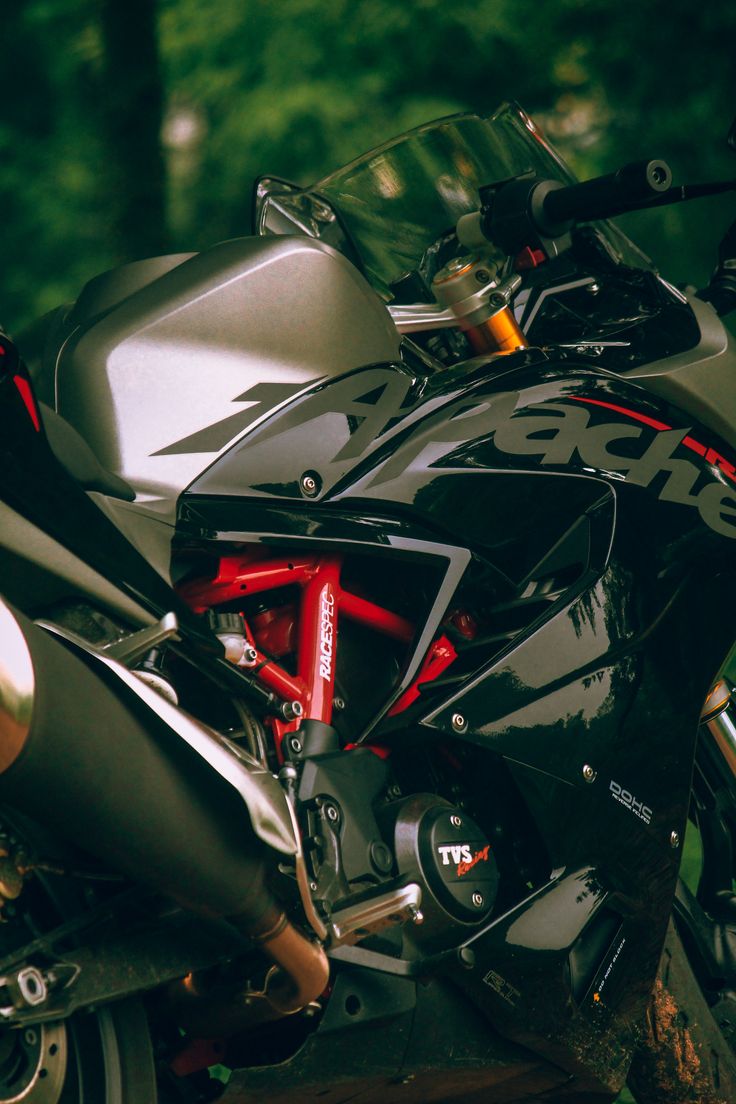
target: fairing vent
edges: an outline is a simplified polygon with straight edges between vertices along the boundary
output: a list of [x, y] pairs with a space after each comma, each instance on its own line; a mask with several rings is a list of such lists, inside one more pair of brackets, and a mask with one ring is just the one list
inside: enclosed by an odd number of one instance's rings
[[[487, 562], [475, 559], [453, 600], [450, 613], [443, 626], [457, 653], [457, 658], [441, 677], [419, 684], [420, 697], [416, 707], [420, 713], [492, 663], [588, 587], [604, 568], [610, 545], [613, 517], [610, 501], [606, 500], [579, 517], [520, 582], [515, 583]], [[454, 631], [452, 611], [467, 610], [478, 629], [473, 636]], [[402, 716], [404, 724], [408, 718], [408, 710]]]

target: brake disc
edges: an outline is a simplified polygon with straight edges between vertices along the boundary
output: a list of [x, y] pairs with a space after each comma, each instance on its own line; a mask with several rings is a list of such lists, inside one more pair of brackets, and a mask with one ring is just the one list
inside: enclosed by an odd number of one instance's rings
[[0, 1104], [58, 1104], [65, 1079], [67, 1064], [67, 1032], [64, 1023], [52, 1023], [16, 1029], [8, 1029], [0, 1033]]

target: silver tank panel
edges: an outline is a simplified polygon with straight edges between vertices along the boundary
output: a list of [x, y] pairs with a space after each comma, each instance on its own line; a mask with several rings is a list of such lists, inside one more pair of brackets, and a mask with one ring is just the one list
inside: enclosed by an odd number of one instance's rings
[[142, 500], [166, 513], [178, 495], [249, 428], [313, 384], [369, 364], [398, 359], [400, 337], [383, 304], [360, 274], [343, 256], [324, 244], [304, 237], [240, 238], [216, 246], [183, 262], [73, 332], [59, 355], [56, 372], [57, 409], [86, 439], [102, 463], [129, 482]]

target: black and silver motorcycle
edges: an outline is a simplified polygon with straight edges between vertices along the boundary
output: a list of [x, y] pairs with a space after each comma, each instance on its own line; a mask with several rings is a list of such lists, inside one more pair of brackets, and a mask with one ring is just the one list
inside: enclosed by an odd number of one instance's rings
[[[578, 185], [527, 115], [507, 104], [489, 120], [466, 114], [429, 124], [390, 142], [308, 189], [264, 177], [255, 189], [255, 234], [194, 254], [143, 260], [102, 275], [25, 337], [0, 340], [0, 918], [0, 1104], [143, 1104], [206, 1101], [451, 1102], [612, 1101], [628, 1078], [639, 1104], [736, 1100], [736, 721], [723, 671], [736, 619], [736, 353], [718, 315], [736, 304], [736, 232], [725, 238], [714, 280], [696, 297], [665, 281], [607, 217], [725, 190], [734, 184], [673, 187], [666, 163], [651, 160]], [[699, 884], [677, 883], [687, 827], [701, 856]]]

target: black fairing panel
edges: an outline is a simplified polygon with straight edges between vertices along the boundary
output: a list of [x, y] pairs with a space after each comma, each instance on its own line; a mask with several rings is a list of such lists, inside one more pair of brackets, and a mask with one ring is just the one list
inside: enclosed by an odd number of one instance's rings
[[[533, 351], [424, 378], [403, 367], [380, 366], [315, 389], [244, 441], [192, 488], [187, 508], [226, 512], [228, 497], [239, 493], [240, 526], [249, 510], [282, 516], [285, 536], [299, 511], [307, 511], [304, 540], [328, 527], [331, 516], [365, 518], [471, 551], [465, 581], [478, 563], [522, 604], [527, 589], [562, 571], [563, 582], [546, 605], [533, 604], [521, 630], [481, 647], [467, 677], [422, 698], [403, 728], [416, 723], [429, 740], [464, 739], [485, 750], [489, 772], [498, 755], [506, 761], [552, 858], [551, 880], [471, 938], [476, 967], [449, 972], [498, 1029], [589, 1080], [593, 1092], [615, 1084], [630, 1055], [657, 965], [679, 867], [701, 704], [731, 645], [736, 604], [736, 459], [726, 444], [682, 412], [614, 374]], [[374, 735], [400, 742], [401, 725], [386, 717]], [[318, 492], [310, 504], [299, 489], [304, 471], [315, 476]], [[581, 982], [580, 961], [594, 963]]]
[[684, 297], [676, 293], [652, 272], [611, 263], [606, 257], [603, 242], [590, 226], [576, 232], [575, 260], [565, 252], [549, 267], [545, 264], [530, 272], [525, 279], [526, 296], [521, 321], [522, 327], [530, 343], [542, 346], [602, 342], [597, 348], [598, 363], [607, 370], [624, 373], [651, 362], [695, 349], [701, 337], [697, 320]]

